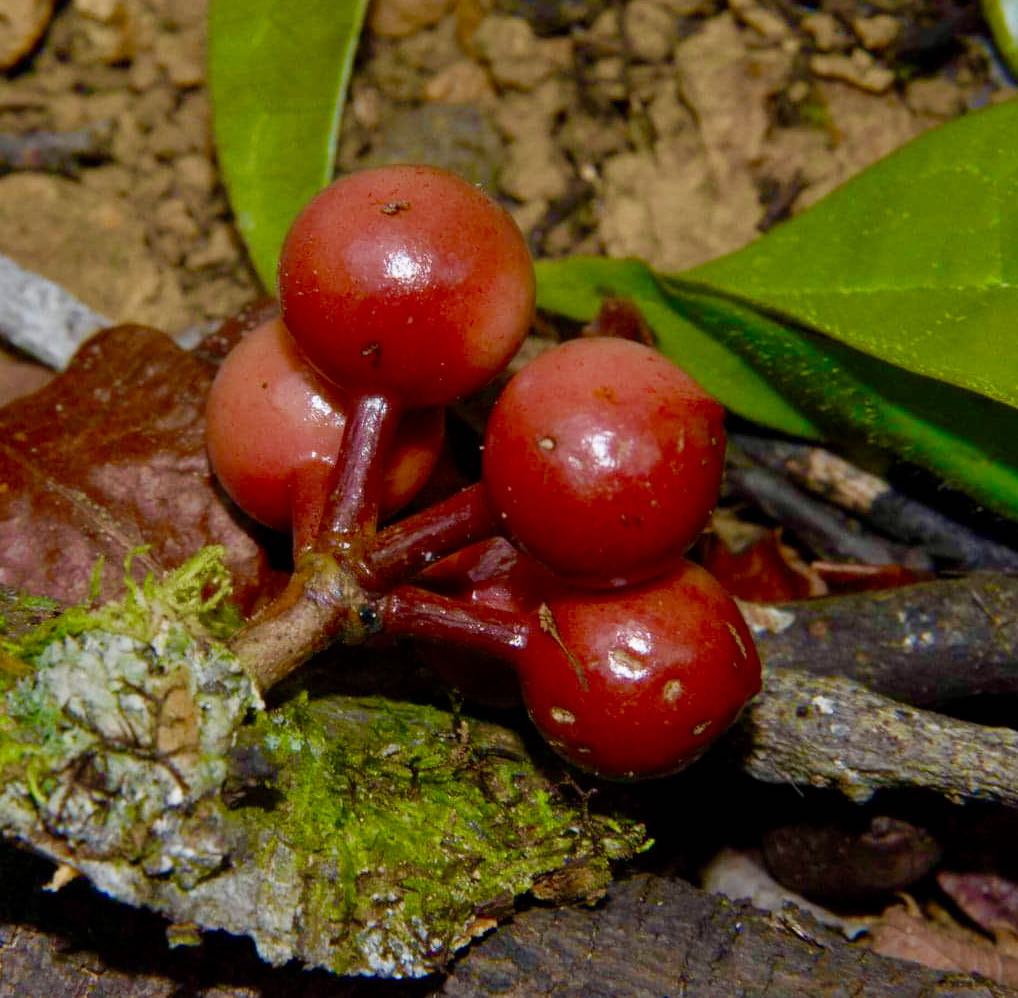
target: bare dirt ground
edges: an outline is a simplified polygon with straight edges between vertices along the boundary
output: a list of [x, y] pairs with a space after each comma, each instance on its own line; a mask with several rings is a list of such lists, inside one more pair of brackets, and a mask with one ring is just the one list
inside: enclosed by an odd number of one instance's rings
[[[341, 141], [340, 169], [387, 161], [429, 160], [458, 170], [504, 197], [539, 255], [586, 252], [642, 256], [663, 270], [687, 267], [739, 246], [919, 132], [966, 110], [1007, 97], [970, 9], [937, 9], [925, 0], [826, 1], [818, 7], [781, 0], [658, 0], [545, 2], [462, 0], [379, 0], [370, 17]], [[235, 233], [215, 165], [205, 81], [205, 0], [73, 0], [49, 15], [47, 0], [18, 1], [0, 23], [0, 56], [24, 50], [0, 84], [0, 134], [84, 132], [93, 152], [66, 175], [18, 170], [0, 177], [0, 251], [62, 283], [103, 314], [173, 330], [230, 314], [257, 292], [256, 283]]]

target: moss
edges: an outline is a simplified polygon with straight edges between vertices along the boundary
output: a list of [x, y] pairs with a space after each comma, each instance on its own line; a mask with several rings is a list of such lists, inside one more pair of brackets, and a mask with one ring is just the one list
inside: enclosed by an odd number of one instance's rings
[[588, 815], [562, 798], [538, 771], [513, 735], [492, 725], [469, 724], [465, 739], [451, 714], [429, 707], [372, 699], [331, 698], [313, 702], [302, 696], [259, 720], [243, 734], [244, 745], [259, 751], [277, 775], [272, 785], [279, 795], [273, 810], [249, 813], [248, 819], [259, 832], [262, 865], [269, 867], [281, 848], [307, 858], [298, 891], [307, 935], [330, 940], [326, 958], [333, 969], [356, 968], [387, 976], [419, 973], [439, 966], [488, 923], [477, 914], [497, 901], [527, 892], [539, 878], [568, 864], [584, 864], [590, 896], [597, 897], [609, 881], [609, 855], [631, 855], [643, 842], [642, 828]]
[[123, 600], [99, 608], [72, 608], [3, 647], [18, 665], [0, 670], [0, 829], [78, 868], [110, 895], [164, 912], [174, 922], [250, 934], [265, 959], [279, 963], [294, 959], [341, 972], [414, 977], [440, 969], [459, 946], [494, 923], [486, 912], [507, 910], [512, 898], [540, 884], [543, 898], [554, 898], [554, 872], [591, 900], [607, 885], [609, 859], [626, 857], [643, 846], [642, 827], [587, 812], [564, 799], [510, 731], [423, 706], [373, 699], [297, 697], [269, 713], [261, 711], [252, 685], [218, 635], [229, 633], [228, 582], [219, 552], [208, 550], [160, 582], [131, 583]]

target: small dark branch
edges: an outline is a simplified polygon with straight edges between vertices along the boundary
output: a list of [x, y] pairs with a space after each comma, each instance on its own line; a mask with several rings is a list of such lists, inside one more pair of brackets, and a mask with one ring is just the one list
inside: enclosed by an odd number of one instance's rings
[[1018, 808], [1018, 731], [972, 724], [907, 706], [869, 691], [849, 678], [811, 676], [797, 671], [769, 668], [765, 673], [763, 692], [748, 708], [732, 740], [746, 773], [765, 782], [838, 789], [855, 802], [865, 802], [877, 791], [919, 787], [933, 791], [953, 801], [986, 800]]
[[791, 180], [784, 184], [773, 182], [761, 191], [761, 200], [766, 204], [764, 215], [757, 224], [757, 230], [763, 233], [790, 217], [795, 201], [808, 185], [801, 172], [797, 170]]
[[0, 133], [0, 175], [18, 171], [38, 171], [74, 176], [83, 165], [94, 164], [108, 159], [111, 154], [112, 131], [110, 127], [96, 125], [75, 131], [61, 132], [36, 131], [23, 134]]
[[399, 586], [380, 600], [378, 606], [384, 632], [391, 636], [405, 635], [433, 641], [445, 642], [459, 648], [494, 656], [510, 663], [526, 645], [530, 630], [525, 618], [518, 613], [480, 603], [459, 601], [414, 586]]
[[752, 463], [734, 447], [729, 447], [726, 483], [730, 489], [785, 526], [817, 553], [833, 559], [846, 558], [869, 564], [903, 564], [915, 570], [928, 570], [931, 566], [929, 559], [922, 551], [902, 547], [877, 536], [839, 510], [806, 494], [780, 474]]
[[748, 604], [742, 607], [767, 667], [802, 669], [816, 674], [848, 676], [883, 694], [912, 704], [931, 705], [982, 694], [1018, 693], [1018, 577], [986, 574], [892, 589], [769, 606]]
[[353, 400], [336, 466], [337, 476], [330, 486], [331, 493], [323, 514], [316, 542], [319, 550], [328, 550], [344, 538], [355, 537], [361, 538], [372, 533], [377, 522], [380, 494], [384, 473], [384, 456], [390, 443], [399, 417], [398, 408], [389, 397], [364, 393]]
[[497, 531], [482, 483], [467, 487], [446, 500], [405, 519], [379, 532], [365, 559], [364, 570], [365, 584], [377, 591], [383, 591], [395, 583], [415, 576], [428, 566], [446, 555], [492, 535]]
[[1018, 572], [1018, 551], [986, 538], [939, 512], [901, 493], [884, 480], [819, 447], [741, 434], [732, 437], [740, 448], [756, 461], [775, 471], [786, 474], [805, 489], [864, 519], [877, 529], [903, 542], [921, 546], [935, 557], [966, 570], [992, 569]]

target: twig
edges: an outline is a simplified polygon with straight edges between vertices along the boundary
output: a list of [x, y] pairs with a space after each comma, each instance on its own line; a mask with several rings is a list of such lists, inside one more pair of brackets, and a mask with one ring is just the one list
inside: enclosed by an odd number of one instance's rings
[[826, 556], [851, 559], [870, 564], [904, 564], [913, 569], [926, 570], [932, 566], [923, 551], [898, 545], [874, 534], [839, 510], [806, 494], [780, 474], [754, 464], [734, 446], [730, 446], [726, 470], [726, 483], [729, 488], [787, 527], [815, 551]]
[[0, 133], [0, 174], [17, 171], [41, 171], [74, 176], [82, 165], [99, 162], [110, 157], [112, 132], [108, 125], [97, 125], [86, 128], [64, 132], [39, 131], [22, 134]]
[[83, 341], [101, 328], [111, 325], [110, 320], [91, 309], [60, 286], [33, 272], [24, 269], [7, 257], [0, 254], [0, 336], [25, 353], [52, 368], [63, 369]]
[[742, 610], [754, 634], [761, 657], [769, 667], [801, 669], [818, 675], [844, 675], [880, 693], [912, 704], [931, 705], [977, 695], [1018, 693], [1018, 577], [987, 574], [919, 584], [880, 592], [868, 592], [776, 605], [743, 604]]
[[977, 725], [910, 707], [869, 691], [850, 678], [812, 676], [791, 670], [767, 669], [762, 693], [749, 707], [734, 738], [741, 764], [749, 775], [765, 782], [836, 788], [855, 802], [864, 802], [879, 790], [924, 787], [956, 802], [982, 800], [1018, 807], [1018, 731]]
[[[84, 341], [100, 330], [115, 325], [113, 320], [93, 310], [61, 286], [34, 272], [24, 268], [8, 257], [0, 253], [0, 338], [28, 356], [53, 369], [63, 370]], [[180, 346], [186, 349], [195, 345], [211, 327], [196, 325], [177, 332], [173, 337]]]
[[1018, 572], [1018, 551], [989, 539], [895, 489], [892, 485], [823, 448], [737, 433], [733, 438], [739, 448], [756, 461], [775, 471], [785, 474], [802, 487], [847, 511], [863, 518], [875, 528], [906, 543], [920, 545], [935, 557], [967, 570], [990, 569]]

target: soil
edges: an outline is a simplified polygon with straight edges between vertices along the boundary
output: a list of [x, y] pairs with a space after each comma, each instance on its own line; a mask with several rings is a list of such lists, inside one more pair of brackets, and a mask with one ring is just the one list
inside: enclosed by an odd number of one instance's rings
[[[926, 128], [982, 104], [1010, 97], [970, 8], [943, 12], [930, 0], [824, 1], [819, 7], [783, 0], [649, 0], [426, 0], [378, 0], [370, 15], [340, 143], [340, 170], [390, 161], [426, 160], [458, 170], [503, 197], [539, 255], [585, 252], [641, 256], [663, 269], [682, 269], [742, 245], [788, 213], [803, 209], [853, 173]], [[0, 87], [0, 134], [83, 132], [93, 143], [92, 159], [66, 175], [16, 171], [0, 178], [0, 252], [62, 283], [102, 314], [174, 330], [224, 317], [255, 295], [258, 285], [234, 230], [215, 164], [204, 65], [206, 0], [72, 0], [53, 13], [45, 0], [29, 0], [0, 20], [0, 57], [23, 50]]]

